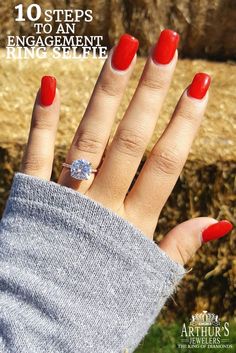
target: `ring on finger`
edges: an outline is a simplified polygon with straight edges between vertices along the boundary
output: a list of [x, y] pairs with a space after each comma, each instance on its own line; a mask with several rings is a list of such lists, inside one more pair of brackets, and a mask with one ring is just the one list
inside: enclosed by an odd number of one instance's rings
[[70, 173], [72, 178], [79, 180], [88, 180], [90, 177], [92, 173], [96, 173], [97, 171], [97, 169], [93, 169], [91, 162], [90, 162], [85, 159], [76, 159], [78, 160], [74, 160], [71, 164], [66, 163], [62, 163], [62, 166], [70, 169]]

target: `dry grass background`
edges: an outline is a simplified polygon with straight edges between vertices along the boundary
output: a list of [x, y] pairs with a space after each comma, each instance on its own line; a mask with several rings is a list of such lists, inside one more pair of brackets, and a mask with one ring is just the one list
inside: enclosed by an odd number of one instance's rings
[[[149, 151], [166, 125], [177, 101], [183, 90], [190, 82], [195, 72], [200, 71], [208, 72], [213, 77], [208, 108], [198, 135], [195, 141], [185, 168], [167, 204], [162, 213], [156, 235], [157, 240], [177, 223], [192, 217], [208, 215], [221, 219], [226, 218], [236, 224], [235, 203], [235, 183], [236, 160], [235, 137], [236, 118], [235, 93], [235, 62], [217, 63], [200, 60], [187, 60], [179, 60], [172, 84], [151, 142], [148, 147]], [[75, 60], [42, 60], [38, 59], [30, 60], [4, 60], [4, 50], [0, 50], [1, 59], [0, 68], [1, 79], [0, 84], [0, 121], [1, 125], [0, 134], [0, 192], [1, 198], [0, 205], [2, 210], [9, 191], [13, 174], [18, 168], [28, 133], [33, 102], [40, 83], [41, 76], [47, 74], [56, 75], [62, 101], [60, 121], [56, 145], [56, 156], [52, 177], [55, 181], [60, 171], [60, 165], [62, 161], [87, 104], [95, 82], [102, 65], [102, 61], [89, 59], [82, 62]], [[175, 297], [176, 304], [170, 300], [168, 315], [172, 317], [176, 315], [189, 316], [193, 311], [202, 309], [211, 310], [225, 318], [229, 318], [236, 314], [236, 260], [235, 256], [236, 242], [235, 235], [233, 231], [230, 236], [203, 247], [188, 265], [193, 268], [182, 283], [181, 288]], [[144, 59], [139, 59], [119, 111], [114, 128], [121, 119], [125, 109], [134, 90], [144, 64]]]
[[[0, 50], [1, 91], [0, 90], [1, 102], [0, 112], [1, 116], [1, 123], [5, 126], [0, 131], [0, 141], [9, 141], [10, 136], [12, 141], [24, 143], [27, 137], [33, 103], [40, 84], [41, 76], [47, 74], [54, 75], [57, 79], [62, 101], [60, 123], [57, 138], [57, 145], [68, 145], [87, 105], [90, 96], [103, 62], [95, 59], [88, 59], [83, 61], [73, 60], [38, 59], [18, 60], [4, 60], [4, 50]], [[234, 145], [236, 124], [235, 81], [236, 76], [235, 72], [236, 66], [233, 62], [229, 63], [208, 62], [203, 60], [191, 60], [185, 59], [178, 62], [173, 81], [151, 142], [149, 146], [149, 150], [165, 127], [182, 92], [191, 81], [194, 74], [199, 71], [207, 72], [213, 77], [211, 88], [209, 105], [203, 122], [190, 154], [190, 159], [212, 163], [216, 161], [236, 160], [236, 150]], [[120, 121], [134, 90], [144, 64], [145, 59], [139, 58], [135, 70], [117, 116], [116, 123]]]

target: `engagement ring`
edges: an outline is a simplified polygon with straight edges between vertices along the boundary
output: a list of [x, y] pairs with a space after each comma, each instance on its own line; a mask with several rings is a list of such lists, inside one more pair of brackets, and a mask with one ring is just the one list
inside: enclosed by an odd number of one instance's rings
[[96, 173], [97, 171], [97, 169], [93, 169], [91, 163], [88, 161], [84, 159], [80, 159], [72, 162], [72, 164], [62, 163], [63, 164], [61, 165], [70, 169], [71, 178], [72, 177], [78, 180], [87, 180], [90, 178], [91, 174], [92, 173]]

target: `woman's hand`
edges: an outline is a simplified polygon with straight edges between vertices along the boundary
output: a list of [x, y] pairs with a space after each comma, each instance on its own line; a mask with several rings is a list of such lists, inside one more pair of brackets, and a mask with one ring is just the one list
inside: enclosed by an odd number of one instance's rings
[[[177, 61], [178, 34], [170, 30], [164, 30], [147, 61], [136, 90], [112, 141], [108, 144], [112, 126], [122, 97], [135, 64], [138, 40], [126, 34], [121, 37], [118, 45], [112, 49], [99, 77], [87, 108], [69, 149], [65, 163], [71, 165], [74, 160], [83, 159], [91, 162], [93, 169], [99, 169], [87, 180], [78, 180], [72, 177], [70, 168], [64, 167], [61, 172], [58, 183], [83, 193], [120, 215], [141, 230], [147, 237], [152, 238], [161, 212], [177, 180], [186, 160], [194, 138], [199, 127], [207, 104], [210, 78], [207, 74], [201, 73], [196, 74], [191, 84], [183, 93], [175, 109], [167, 127], [151, 152], [131, 190], [127, 193], [153, 132], [171, 81]], [[60, 99], [55, 78], [48, 76], [42, 78], [41, 88], [37, 96], [34, 108], [28, 142], [22, 163], [21, 171], [27, 174], [50, 180], [54, 155], [54, 146], [59, 116]], [[186, 263], [204, 241], [219, 238], [233, 228], [227, 220], [219, 222], [207, 216], [187, 221], [177, 226], [166, 235], [159, 245], [172, 259], [182, 264]], [[77, 84], [83, 85], [83, 81]]]

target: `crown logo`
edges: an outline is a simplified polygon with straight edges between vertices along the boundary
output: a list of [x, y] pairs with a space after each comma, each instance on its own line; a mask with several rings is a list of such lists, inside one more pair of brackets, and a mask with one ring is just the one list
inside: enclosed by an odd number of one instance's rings
[[205, 310], [201, 312], [203, 313], [198, 313], [192, 316], [190, 320], [190, 326], [220, 326], [220, 321], [218, 315], [217, 315], [213, 313], [209, 313]]

